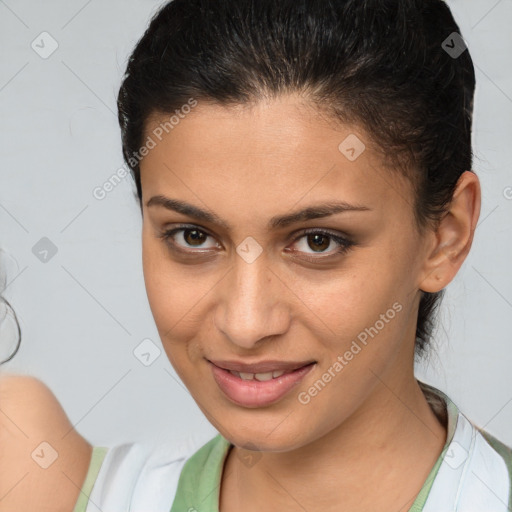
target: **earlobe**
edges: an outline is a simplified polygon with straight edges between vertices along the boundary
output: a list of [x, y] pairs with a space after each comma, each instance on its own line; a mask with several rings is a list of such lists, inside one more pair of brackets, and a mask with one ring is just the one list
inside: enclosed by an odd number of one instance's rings
[[433, 293], [439, 291], [449, 284], [455, 276], [470, 250], [480, 212], [481, 198], [480, 184], [477, 175], [471, 171], [465, 171], [458, 180], [452, 200], [440, 222], [434, 236], [435, 241], [433, 248], [426, 258], [424, 269], [419, 286], [420, 290]]

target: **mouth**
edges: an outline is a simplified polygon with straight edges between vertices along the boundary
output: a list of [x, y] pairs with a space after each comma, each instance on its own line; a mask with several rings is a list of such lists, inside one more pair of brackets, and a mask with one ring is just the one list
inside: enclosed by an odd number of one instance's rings
[[220, 389], [230, 400], [238, 405], [255, 408], [270, 405], [280, 400], [294, 388], [315, 366], [316, 361], [293, 362], [273, 361], [264, 361], [257, 363], [248, 364], [235, 361], [209, 361], [213, 376]]

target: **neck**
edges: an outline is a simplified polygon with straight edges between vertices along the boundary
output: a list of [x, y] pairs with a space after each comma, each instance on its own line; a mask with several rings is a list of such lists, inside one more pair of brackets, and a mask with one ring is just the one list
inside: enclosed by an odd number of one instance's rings
[[411, 370], [410, 374], [391, 384], [379, 378], [371, 394], [354, 414], [345, 422], [312, 443], [290, 452], [265, 452], [255, 466], [246, 468], [235, 454], [241, 448], [233, 447], [226, 460], [221, 488], [221, 512], [229, 512], [243, 504], [244, 510], [324, 510], [339, 510], [341, 502], [345, 510], [357, 511], [376, 510], [408, 510], [421, 488], [442, 450], [446, 439], [446, 431], [432, 411]]

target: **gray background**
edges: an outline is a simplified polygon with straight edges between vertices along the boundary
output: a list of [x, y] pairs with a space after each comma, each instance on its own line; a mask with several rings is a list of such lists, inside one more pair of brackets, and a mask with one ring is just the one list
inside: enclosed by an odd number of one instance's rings
[[[142, 275], [140, 238], [141, 220], [130, 178], [125, 179], [101, 201], [92, 194], [123, 165], [115, 100], [127, 57], [161, 3], [139, 0], [0, 1], [1, 64], [0, 69], [0, 227], [5, 296], [13, 303], [24, 333], [20, 351], [0, 371], [37, 376], [52, 389], [79, 432], [95, 445], [108, 445], [136, 439], [153, 440], [165, 437], [208, 439], [215, 433], [175, 374], [163, 352], [147, 367], [133, 354], [143, 339], [148, 346], [162, 347], [148, 306]], [[510, 268], [512, 201], [512, 70], [509, 59], [512, 54], [512, 0], [458, 0], [449, 2], [476, 65], [477, 85], [474, 126], [475, 169], [481, 180], [483, 191], [482, 212], [472, 252], [446, 294], [432, 356], [417, 368], [418, 376], [444, 390], [473, 421], [512, 445], [512, 340], [510, 322], [512, 315], [512, 272]], [[12, 330], [8, 317], [1, 330], [0, 360], [9, 354]], [[45, 263], [33, 253], [48, 249]], [[51, 50], [58, 43], [56, 51], [44, 59], [40, 54]]]

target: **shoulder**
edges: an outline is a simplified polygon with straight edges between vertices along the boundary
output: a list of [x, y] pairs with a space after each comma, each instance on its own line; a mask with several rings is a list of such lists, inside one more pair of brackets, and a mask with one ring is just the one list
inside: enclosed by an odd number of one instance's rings
[[461, 422], [463, 426], [450, 454], [452, 459], [448, 463], [452, 472], [463, 472], [460, 480], [462, 485], [458, 500], [461, 510], [486, 510], [494, 512], [506, 512], [511, 510], [512, 504], [512, 453], [509, 447], [484, 430], [478, 427], [461, 414]]
[[476, 427], [477, 431], [481, 434], [492, 447], [495, 451], [499, 453], [511, 466], [512, 463], [512, 448], [498, 439], [488, 432], [480, 428]]
[[498, 439], [488, 432], [475, 426], [477, 433], [478, 431], [486, 442], [498, 456], [502, 462], [502, 466], [505, 466], [508, 474], [509, 480], [509, 494], [510, 506], [512, 506], [512, 448]]
[[[439, 398], [445, 411], [444, 415], [447, 419], [447, 438], [444, 448], [425, 485], [420, 499], [411, 510], [426, 512], [435, 512], [441, 510], [469, 510], [493, 512], [510, 512], [512, 508], [512, 452], [508, 446], [471, 421], [445, 393], [431, 386], [421, 383], [422, 389], [434, 412], [442, 405], [433, 403], [432, 396]], [[422, 506], [421, 499], [426, 500]]]
[[41, 512], [73, 510], [88, 470], [93, 448], [73, 427], [60, 403], [49, 387], [35, 377], [3, 373], [0, 377], [0, 497], [0, 512], [37, 510]]

